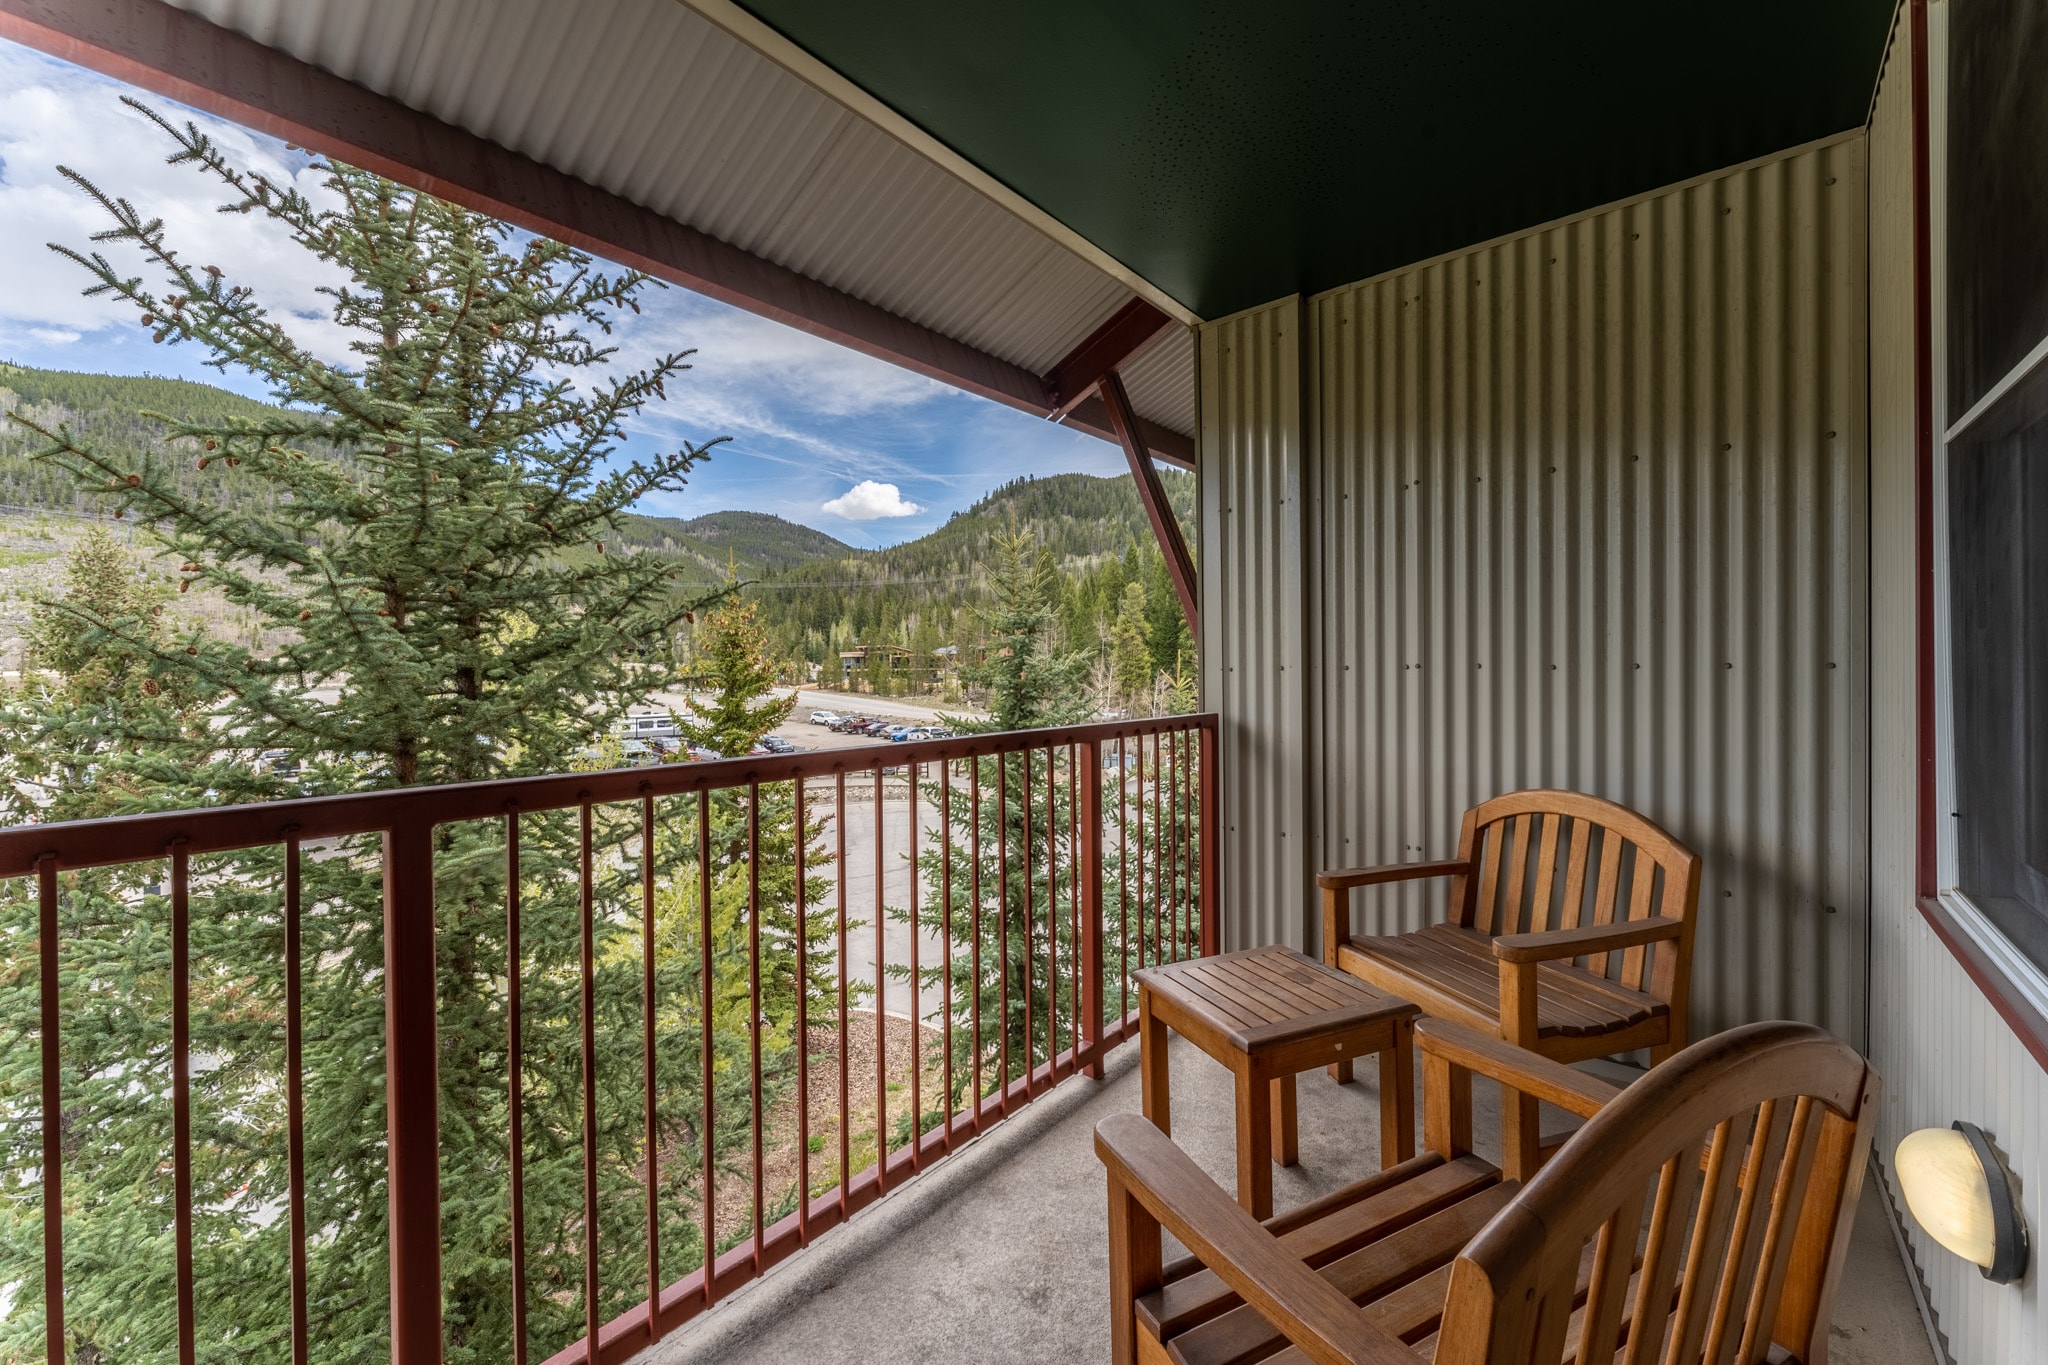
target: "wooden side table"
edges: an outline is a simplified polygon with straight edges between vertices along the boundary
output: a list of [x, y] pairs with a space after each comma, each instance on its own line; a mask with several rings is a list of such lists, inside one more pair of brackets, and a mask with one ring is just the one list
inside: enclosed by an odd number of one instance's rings
[[1298, 1158], [1296, 1073], [1374, 1053], [1379, 1055], [1382, 1163], [1385, 1168], [1414, 1156], [1413, 1023], [1420, 1009], [1292, 950], [1273, 946], [1148, 968], [1135, 974], [1139, 987], [1142, 1111], [1161, 1131], [1171, 1133], [1166, 1031], [1173, 1029], [1234, 1072], [1236, 1083], [1238, 1200], [1258, 1220], [1271, 1216], [1273, 1160], [1292, 1166]]

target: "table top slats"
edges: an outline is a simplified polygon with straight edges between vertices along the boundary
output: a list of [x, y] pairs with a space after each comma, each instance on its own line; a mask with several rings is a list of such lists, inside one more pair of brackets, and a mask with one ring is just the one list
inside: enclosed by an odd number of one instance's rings
[[1301, 973], [1291, 972], [1261, 956], [1245, 958], [1240, 964], [1247, 978], [1255, 976], [1271, 983], [1273, 989], [1297, 1003], [1298, 1008], [1320, 1010], [1340, 1009], [1353, 1002], [1342, 993], [1328, 988], [1322, 983]]
[[1151, 997], [1154, 1010], [1168, 1015], [1177, 1029], [1185, 1022], [1209, 1030], [1246, 1053], [1289, 1044], [1321, 1033], [1337, 1035], [1419, 1013], [1415, 1006], [1288, 948], [1273, 946], [1147, 968], [1135, 975], [1141, 989]]

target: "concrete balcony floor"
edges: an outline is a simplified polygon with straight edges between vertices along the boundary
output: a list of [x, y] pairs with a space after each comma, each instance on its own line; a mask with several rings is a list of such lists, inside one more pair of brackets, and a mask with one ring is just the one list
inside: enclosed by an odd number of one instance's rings
[[[1104, 1115], [1141, 1109], [1135, 1041], [1112, 1054], [1103, 1083], [1076, 1076], [644, 1354], [638, 1365], [759, 1365], [900, 1362], [1107, 1362], [1105, 1179], [1092, 1145], [1092, 1128]], [[1935, 1365], [1878, 1188], [1870, 1181], [1861, 1207], [1831, 1335], [1835, 1365]], [[1377, 1093], [1373, 1066], [1361, 1063], [1357, 1083], [1340, 1088], [1319, 1071], [1299, 1078], [1300, 1164], [1275, 1170], [1275, 1208], [1283, 1210], [1363, 1176], [1377, 1166]], [[1227, 1190], [1235, 1187], [1232, 1091], [1227, 1071], [1176, 1037], [1170, 1054], [1176, 1141]], [[1483, 1155], [1497, 1153], [1497, 1091], [1484, 1080], [1475, 1086], [1477, 1144]], [[1546, 1129], [1569, 1121], [1546, 1110]]]

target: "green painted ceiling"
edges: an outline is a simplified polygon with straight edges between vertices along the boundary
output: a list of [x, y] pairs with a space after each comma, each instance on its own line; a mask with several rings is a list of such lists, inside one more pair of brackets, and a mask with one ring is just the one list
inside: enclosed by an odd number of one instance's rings
[[1214, 317], [1294, 292], [1327, 288], [1855, 126], [1864, 122], [1889, 24], [1893, 0], [1625, 0], [1433, 0], [1348, 4], [1269, 0], [744, 0], [760, 18], [1202, 315]]

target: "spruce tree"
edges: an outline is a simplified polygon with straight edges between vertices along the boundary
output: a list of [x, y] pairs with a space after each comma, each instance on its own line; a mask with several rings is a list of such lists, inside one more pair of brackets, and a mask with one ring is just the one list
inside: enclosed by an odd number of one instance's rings
[[1135, 707], [1143, 705], [1155, 677], [1147, 633], [1145, 588], [1141, 582], [1132, 581], [1122, 591], [1111, 634], [1111, 662], [1113, 683], [1118, 693]]
[[[338, 162], [318, 163], [319, 201], [238, 168], [195, 126], [175, 127], [144, 109], [187, 163], [225, 188], [225, 211], [257, 215], [340, 275], [331, 316], [352, 337], [348, 364], [319, 359], [222, 267], [181, 256], [160, 221], [66, 170], [110, 224], [95, 240], [136, 251], [157, 282], [125, 274], [100, 250], [54, 249], [87, 270], [91, 292], [125, 300], [159, 343], [200, 345], [211, 363], [259, 375], [284, 410], [161, 422], [168, 443], [113, 453], [54, 425], [40, 454], [114, 516], [139, 522], [183, 591], [210, 591], [260, 622], [275, 651], [209, 636], [88, 554], [38, 642], [34, 700], [5, 716], [15, 790], [46, 814], [90, 814], [559, 770], [653, 691], [678, 682], [671, 636], [704, 600], [679, 588], [668, 559], [618, 552], [617, 519], [638, 497], [679, 488], [708, 446], [624, 462], [625, 425], [687, 367], [684, 353], [602, 383], [606, 336], [649, 281]], [[69, 1328], [78, 1357], [157, 1365], [174, 1360], [170, 1286], [168, 906], [161, 863], [63, 876], [66, 1108], [77, 1120], [66, 1169]], [[196, 1244], [201, 1359], [285, 1358], [281, 852], [261, 849], [193, 860], [192, 975], [194, 1072]], [[387, 1358], [381, 894], [373, 839], [336, 841], [303, 859], [308, 1191], [315, 1359], [367, 1364]], [[503, 835], [497, 825], [436, 830], [445, 1314], [450, 1362], [504, 1360], [510, 1351]], [[542, 815], [521, 819], [528, 1301], [532, 1348], [545, 1356], [581, 1335], [583, 1270], [575, 820]], [[691, 942], [692, 813], [662, 810], [663, 933], [655, 979], [665, 1038], [658, 1065], [664, 1278], [702, 1263], [693, 1173], [743, 1137], [750, 1078], [730, 1064], [730, 941], [713, 950], [718, 1010], [701, 1018], [702, 945]], [[648, 1143], [637, 1117], [641, 1074], [637, 811], [597, 810], [600, 1239], [616, 1266], [643, 1244]], [[41, 1352], [35, 972], [0, 982], [0, 1283], [15, 1287], [0, 1321], [0, 1355]], [[766, 934], [765, 995], [771, 1044], [793, 1001], [793, 911]], [[0, 905], [0, 949], [11, 963], [36, 962], [34, 897], [13, 884]], [[700, 1028], [716, 1030], [716, 1127], [701, 1116]], [[640, 1299], [642, 1275], [609, 1274], [598, 1311], [608, 1319]], [[195, 495], [194, 477], [236, 481], [232, 500]]]

